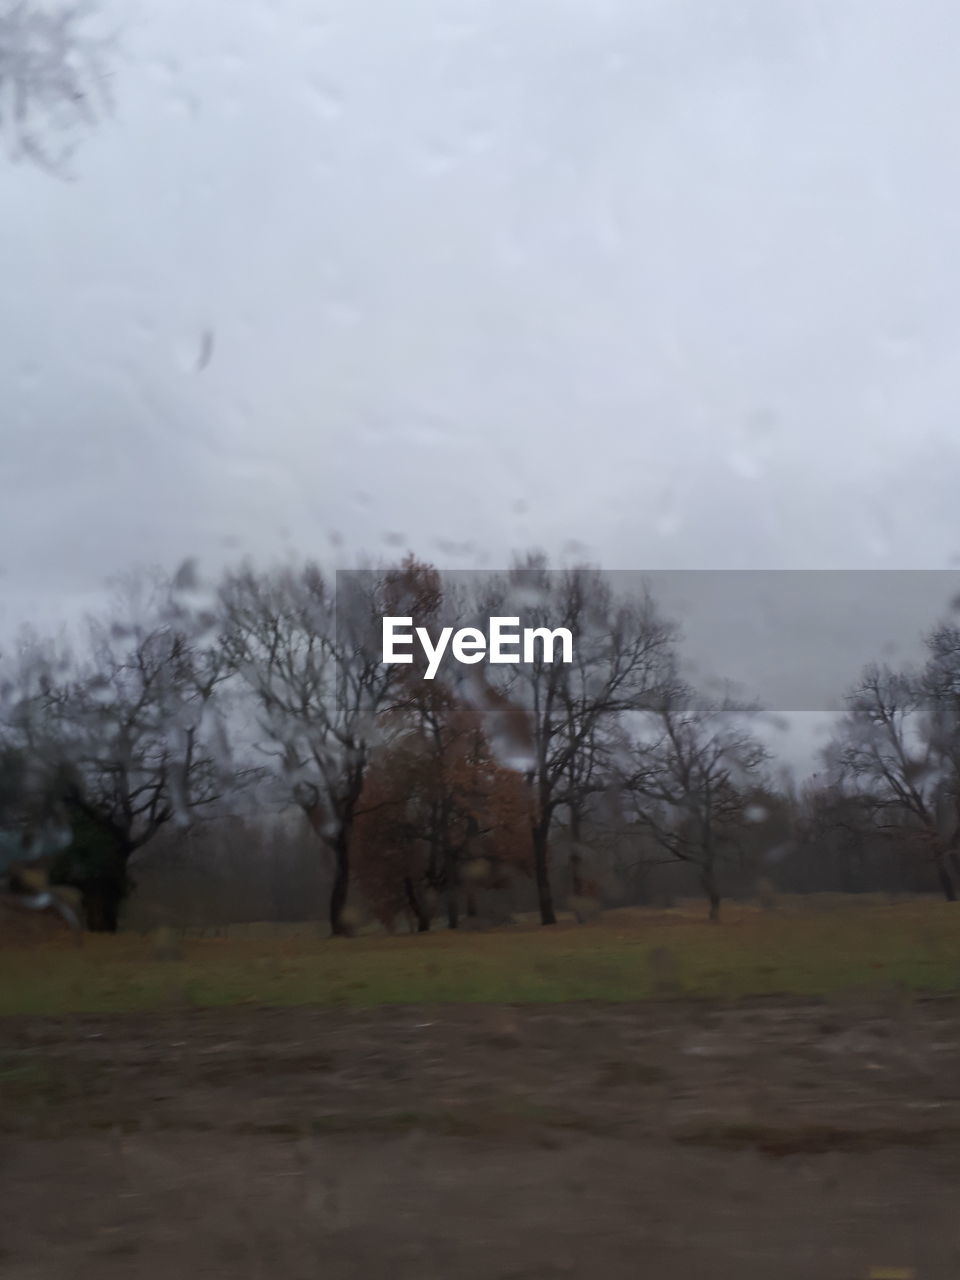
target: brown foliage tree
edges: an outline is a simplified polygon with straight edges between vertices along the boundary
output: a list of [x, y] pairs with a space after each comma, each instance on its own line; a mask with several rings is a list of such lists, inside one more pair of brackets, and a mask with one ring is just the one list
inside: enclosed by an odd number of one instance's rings
[[443, 901], [449, 927], [457, 928], [464, 899], [469, 912], [481, 860], [485, 887], [501, 887], [509, 869], [525, 866], [528, 796], [520, 777], [496, 761], [473, 709], [457, 704], [442, 686], [421, 685], [416, 698], [403, 710], [408, 726], [371, 766], [361, 799], [357, 828], [357, 871], [362, 890], [378, 917], [388, 927], [403, 913], [413, 918], [419, 931], [428, 931], [436, 906]]

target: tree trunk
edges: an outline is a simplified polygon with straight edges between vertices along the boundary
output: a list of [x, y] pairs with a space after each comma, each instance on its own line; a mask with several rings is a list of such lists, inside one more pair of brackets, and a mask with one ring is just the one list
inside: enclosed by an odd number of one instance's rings
[[466, 900], [465, 907], [465, 913], [468, 918], [475, 918], [479, 915], [475, 895], [473, 889], [468, 886], [465, 896]]
[[[332, 935], [336, 937], [351, 937], [354, 929], [343, 919], [349, 892], [350, 870], [350, 842], [356, 796], [344, 806], [335, 838], [330, 842], [325, 832], [326, 813], [322, 805], [317, 801], [302, 804], [302, 809], [315, 833], [324, 845], [332, 851], [334, 860], [334, 877], [329, 904], [329, 918]], [[359, 795], [359, 785], [355, 792]]]
[[123, 833], [83, 811], [70, 810], [72, 837], [69, 847], [55, 858], [49, 873], [53, 882], [72, 887], [80, 893], [80, 908], [87, 930], [91, 932], [114, 933], [118, 931], [122, 904], [133, 886], [126, 871], [134, 848], [127, 833]]
[[416, 922], [416, 933], [422, 933], [429, 932], [431, 924], [430, 916], [416, 893], [412, 878], [405, 876], [404, 887], [409, 907]]
[[721, 896], [717, 885], [712, 867], [708, 866], [702, 870], [701, 883], [709, 903], [709, 922], [718, 924], [720, 917]]
[[343, 823], [333, 844], [334, 862], [334, 877], [329, 906], [329, 917], [332, 936], [338, 937], [350, 937], [353, 931], [344, 919], [344, 913], [348, 897], [350, 872], [349, 859], [349, 831]]
[[944, 894], [946, 901], [954, 903], [957, 899], [957, 894], [954, 882], [945, 860], [941, 855], [936, 858], [936, 870], [941, 889]]
[[448, 889], [447, 898], [447, 909], [448, 927], [451, 929], [457, 929], [459, 924], [459, 904], [456, 889]]
[[117, 933], [118, 929], [121, 905], [125, 896], [125, 886], [122, 881], [102, 880], [83, 886], [81, 891], [83, 911], [87, 929], [91, 932]]
[[720, 914], [720, 894], [716, 879], [715, 870], [716, 847], [713, 828], [710, 817], [711, 790], [708, 779], [706, 795], [706, 803], [707, 815], [702, 828], [701, 837], [701, 882], [709, 903], [709, 922], [719, 924]]
[[548, 855], [549, 851], [548, 831], [541, 823], [532, 827], [532, 836], [536, 884], [542, 925], [553, 925], [557, 923], [553, 902], [552, 892], [549, 879]]

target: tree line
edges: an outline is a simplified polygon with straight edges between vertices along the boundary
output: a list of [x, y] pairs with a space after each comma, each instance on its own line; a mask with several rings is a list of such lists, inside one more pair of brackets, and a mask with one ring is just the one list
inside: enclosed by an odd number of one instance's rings
[[[731, 869], [778, 855], [768, 874], [800, 875], [811, 863], [871, 856], [882, 845], [909, 862], [922, 889], [929, 873], [951, 901], [960, 882], [960, 631], [942, 625], [927, 638], [927, 663], [915, 673], [871, 665], [850, 692], [819, 776], [798, 791], [774, 778], [754, 706], [696, 689], [682, 673], [679, 631], [646, 591], [619, 595], [603, 572], [587, 566], [551, 571], [544, 557], [529, 555], [505, 572], [448, 576], [410, 556], [402, 564], [334, 576], [315, 564], [231, 570], [207, 593], [193, 568], [129, 579], [103, 617], [89, 621], [80, 640], [26, 634], [2, 659], [0, 726], [0, 873], [40, 860], [53, 880], [78, 889], [88, 929], [115, 931], [143, 852], [189, 844], [188, 835], [229, 817], [297, 806], [329, 871], [327, 917], [334, 936], [353, 933], [359, 904], [389, 929], [405, 918], [421, 932], [440, 920], [453, 929], [517, 879], [530, 883], [543, 925], [556, 923], [558, 890], [577, 913], [598, 896], [595, 850], [613, 839], [640, 894], [645, 872], [656, 865], [683, 868], [717, 920]], [[542, 646], [530, 662], [446, 666], [435, 680], [423, 680], [425, 656], [400, 666], [382, 663], [383, 616], [408, 616], [435, 640], [444, 626], [487, 628], [490, 617], [517, 617], [522, 628], [568, 629], [575, 638], [572, 663], [550, 662]]]

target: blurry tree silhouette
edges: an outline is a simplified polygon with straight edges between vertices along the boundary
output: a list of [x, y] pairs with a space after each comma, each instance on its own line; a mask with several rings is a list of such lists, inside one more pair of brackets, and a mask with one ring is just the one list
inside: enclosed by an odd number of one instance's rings
[[255, 708], [258, 743], [332, 857], [334, 872], [329, 908], [330, 929], [336, 937], [353, 932], [345, 913], [350, 884], [353, 830], [371, 753], [389, 732], [385, 717], [399, 683], [398, 667], [382, 664], [382, 622], [391, 576], [370, 572], [341, 576], [336, 586], [316, 564], [260, 574], [249, 568], [227, 575], [221, 590], [223, 653], [246, 688]]
[[645, 733], [639, 733], [633, 751], [632, 769], [624, 781], [625, 794], [632, 800], [633, 815], [669, 856], [696, 869], [702, 889], [709, 902], [711, 921], [719, 920], [721, 894], [719, 867], [722, 859], [738, 849], [748, 820], [747, 811], [754, 801], [759, 770], [768, 753], [743, 722], [747, 709], [725, 698], [715, 701], [700, 697], [679, 678], [665, 688], [658, 704], [644, 722]]
[[[357, 829], [359, 882], [383, 923], [409, 912], [421, 933], [429, 929], [435, 903], [444, 902], [449, 927], [457, 928], [465, 895], [469, 915], [474, 890], [506, 885], [509, 867], [526, 869], [528, 858], [528, 793], [521, 777], [495, 760], [474, 709], [456, 703], [440, 683], [422, 682], [417, 699], [405, 709], [406, 727], [371, 763], [360, 804]], [[478, 882], [478, 867], [482, 863], [482, 884]]]
[[0, 128], [14, 160], [26, 159], [58, 177], [68, 177], [68, 166], [80, 139], [100, 122], [112, 107], [106, 63], [113, 38], [95, 34], [90, 27], [98, 12], [92, 3], [67, 3], [51, 7], [40, 0], [0, 0]]
[[128, 869], [131, 857], [168, 824], [187, 826], [241, 778], [210, 740], [215, 695], [228, 670], [218, 652], [197, 642], [190, 620], [176, 607], [169, 583], [131, 580], [126, 592], [125, 616], [90, 622], [88, 647], [78, 654], [56, 653], [50, 645], [28, 645], [22, 650], [14, 682], [16, 689], [4, 718], [4, 738], [26, 753], [34, 773], [34, 808], [63, 812], [74, 839], [55, 864], [55, 877], [81, 890], [88, 929], [111, 932], [117, 930], [121, 905], [130, 888]]
[[[542, 924], [556, 924], [551, 873], [550, 840], [560, 814], [570, 814], [575, 835], [586, 801], [609, 785], [605, 769], [616, 750], [624, 717], [647, 707], [661, 681], [665, 662], [672, 652], [674, 629], [661, 618], [647, 593], [635, 599], [616, 599], [601, 571], [586, 566], [550, 573], [542, 556], [532, 555], [492, 584], [480, 614], [487, 616], [518, 617], [520, 629], [568, 630], [573, 637], [572, 662], [552, 661], [547, 644], [536, 644], [531, 661], [493, 667], [484, 683], [468, 668], [462, 683], [463, 694], [481, 709], [486, 732], [500, 759], [524, 775], [530, 792], [530, 843]], [[504, 707], [519, 715], [519, 724], [503, 715]]]
[[877, 663], [868, 665], [855, 688], [847, 696], [847, 713], [826, 753], [832, 781], [841, 792], [859, 794], [875, 828], [933, 866], [941, 889], [948, 902], [957, 900], [960, 883], [960, 628], [941, 625], [926, 637], [927, 660], [921, 671], [898, 671]]

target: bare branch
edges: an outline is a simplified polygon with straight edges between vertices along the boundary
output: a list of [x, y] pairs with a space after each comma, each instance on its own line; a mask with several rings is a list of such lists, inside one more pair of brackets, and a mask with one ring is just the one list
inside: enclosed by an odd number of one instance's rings
[[13, 160], [27, 159], [56, 176], [67, 177], [69, 163], [79, 142], [112, 108], [106, 56], [115, 43], [114, 38], [94, 35], [89, 28], [97, 10], [92, 3], [68, 3], [52, 10], [29, 0], [0, 0], [0, 134], [5, 135]]

